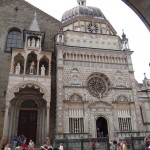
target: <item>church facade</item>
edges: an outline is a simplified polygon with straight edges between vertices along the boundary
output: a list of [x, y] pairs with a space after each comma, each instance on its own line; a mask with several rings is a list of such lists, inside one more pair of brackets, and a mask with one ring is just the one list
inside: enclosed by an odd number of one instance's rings
[[[0, 89], [0, 101], [2, 105], [0, 107], [0, 135], [6, 137], [11, 141], [13, 134], [24, 134], [28, 139], [32, 139], [37, 143], [44, 142], [47, 135], [52, 139], [57, 139], [70, 138], [68, 139], [108, 136], [112, 139], [132, 136], [147, 136], [150, 132], [150, 104], [149, 100], [150, 88], [150, 80], [145, 77], [142, 84], [136, 83], [131, 56], [133, 52], [129, 47], [128, 40], [124, 32], [120, 38], [114, 29], [99, 8], [87, 6], [85, 0], [77, 0], [78, 6], [67, 11], [63, 14], [61, 22], [52, 17], [33, 6], [23, 0], [15, 0], [13, 1], [5, 0], [0, 7], [0, 15], [2, 16], [0, 24], [0, 62], [0, 70], [1, 68], [0, 80], [1, 84]], [[9, 11], [5, 11], [10, 7]]]

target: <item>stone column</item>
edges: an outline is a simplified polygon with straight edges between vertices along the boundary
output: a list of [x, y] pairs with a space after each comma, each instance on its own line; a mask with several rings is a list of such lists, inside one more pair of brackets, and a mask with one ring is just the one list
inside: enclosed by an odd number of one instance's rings
[[8, 117], [9, 113], [8, 115], [9, 111], [9, 107], [10, 108], [9, 104], [7, 104], [5, 110], [4, 124], [3, 131], [3, 137], [4, 135], [7, 139], [8, 133], [8, 121], [9, 115]]
[[39, 75], [39, 60], [37, 60], [37, 75]]
[[46, 125], [46, 136], [49, 136], [49, 129], [50, 125], [49, 127], [50, 114], [50, 107], [48, 103], [47, 106], [47, 112]]
[[22, 74], [26, 74], [26, 65], [27, 59], [25, 57], [24, 66], [24, 73]]
[[51, 57], [49, 60], [49, 65], [48, 72], [48, 76], [52, 75], [51, 74]]

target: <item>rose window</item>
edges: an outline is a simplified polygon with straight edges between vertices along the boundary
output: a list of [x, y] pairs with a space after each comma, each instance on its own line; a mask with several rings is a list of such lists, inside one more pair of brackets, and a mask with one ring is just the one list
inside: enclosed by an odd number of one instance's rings
[[91, 94], [92, 95], [96, 97], [101, 97], [109, 90], [110, 82], [108, 78], [102, 74], [95, 74], [97, 75], [93, 75], [89, 78], [87, 83], [88, 89]]

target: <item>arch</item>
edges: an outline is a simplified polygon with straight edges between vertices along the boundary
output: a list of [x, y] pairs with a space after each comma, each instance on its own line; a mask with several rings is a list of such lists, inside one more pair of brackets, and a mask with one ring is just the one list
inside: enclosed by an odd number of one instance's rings
[[107, 137], [108, 135], [108, 123], [107, 119], [103, 116], [100, 116], [96, 118], [96, 125], [97, 137]]
[[44, 70], [45, 75], [47, 75], [48, 77], [49, 73], [49, 59], [45, 56], [44, 56], [40, 59], [39, 66], [39, 71], [40, 75], [43, 75], [41, 71], [43, 65], [45, 68], [45, 72]]
[[78, 94], [74, 93], [74, 94], [70, 96], [69, 100], [72, 101], [82, 101], [82, 97]]
[[67, 53], [64, 53], [63, 56], [64, 61], [67, 57]]
[[[40, 38], [37, 36], [28, 36], [27, 39], [27, 46], [30, 47], [41, 47], [40, 42]], [[33, 41], [34, 41], [34, 42], [33, 43]]]
[[36, 88], [36, 87], [32, 85], [28, 86], [30, 85], [26, 85], [24, 86], [19, 88], [19, 91], [14, 93], [15, 97], [10, 101], [12, 102], [10, 102], [12, 106], [20, 107], [23, 102], [27, 100], [34, 100], [36, 104], [39, 107], [37, 108], [41, 107], [45, 107], [46, 105], [46, 101], [43, 97], [44, 93], [41, 92], [40, 88]]
[[18, 92], [19, 92], [20, 88], [25, 88], [26, 86], [30, 87], [34, 86], [36, 88], [34, 89], [39, 89], [42, 94], [43, 92], [43, 98], [48, 101], [50, 100], [50, 96], [49, 93], [45, 88], [45, 87], [38, 82], [36, 81], [24, 81], [15, 85], [10, 89], [8, 90], [6, 98], [6, 101], [9, 102], [15, 97], [15, 93]]
[[149, 21], [150, 14], [148, 13], [149, 9], [145, 9], [144, 4], [146, 4], [146, 6], [150, 6], [150, 1], [148, 1], [144, 0], [139, 3], [134, 3], [133, 0], [122, 0], [125, 4], [131, 8], [139, 17], [148, 29], [150, 32], [150, 19]]
[[129, 101], [127, 96], [123, 95], [119, 95], [116, 99], [118, 102], [128, 102]]
[[34, 100], [25, 100], [27, 101], [23, 101], [21, 104], [21, 108], [31, 108], [29, 107], [33, 108], [37, 108], [37, 105]]
[[20, 29], [16, 27], [10, 27], [12, 28], [8, 29], [8, 31], [6, 39], [5, 48], [5, 52], [11, 52], [11, 48], [21, 48], [22, 46], [22, 33]]
[[26, 68], [26, 74], [31, 74], [30, 67], [32, 66], [33, 63], [33, 73], [31, 73], [35, 75], [36, 73], [37, 75], [37, 54], [36, 56], [35, 52], [30, 52], [32, 53], [29, 53], [27, 57]]

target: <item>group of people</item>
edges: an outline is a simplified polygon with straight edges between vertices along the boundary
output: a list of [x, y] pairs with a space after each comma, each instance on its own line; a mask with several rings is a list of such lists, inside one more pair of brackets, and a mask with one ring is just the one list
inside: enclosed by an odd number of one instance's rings
[[[23, 134], [19, 136], [18, 135], [14, 135], [13, 137], [13, 141], [12, 150], [26, 150], [27, 146], [26, 142], [26, 138]], [[2, 146], [1, 150], [11, 150], [10, 145], [6, 139], [7, 138], [2, 138]], [[31, 140], [30, 139], [28, 147], [29, 149], [30, 150], [34, 150], [34, 142]]]
[[[40, 148], [40, 150], [53, 150], [52, 144], [51, 143], [50, 139], [48, 138], [50, 137], [46, 137], [46, 141], [45, 142]], [[63, 146], [62, 143], [60, 143], [59, 148], [59, 149], [60, 150], [63, 150]], [[58, 149], [58, 148], [55, 148], [54, 150], [56, 150], [57, 149], [58, 150]]]
[[[1, 140], [1, 143], [0, 150], [33, 150], [35, 149], [34, 144], [35, 143], [31, 140], [30, 139], [29, 143], [27, 143], [27, 139], [23, 134], [19, 136], [18, 135], [14, 135], [12, 141], [13, 139], [13, 146], [12, 144], [10, 149], [10, 145], [7, 140], [7, 139], [3, 137]], [[53, 148], [50, 140], [49, 137], [46, 137], [45, 143], [41, 146], [40, 145], [40, 150], [53, 150]], [[59, 148], [54, 148], [54, 150], [63, 150], [63, 146], [62, 143], [60, 143]]]
[[[109, 143], [110, 147], [110, 150], [127, 150], [126, 143], [126, 141], [121, 141], [121, 139], [118, 143], [116, 140], [112, 141], [112, 139]], [[91, 144], [92, 150], [96, 150], [96, 139], [92, 140]]]
[[126, 141], [122, 140], [121, 139], [118, 143], [115, 139], [114, 141], [111, 140], [109, 144], [110, 144], [110, 150], [127, 150], [127, 145]]

